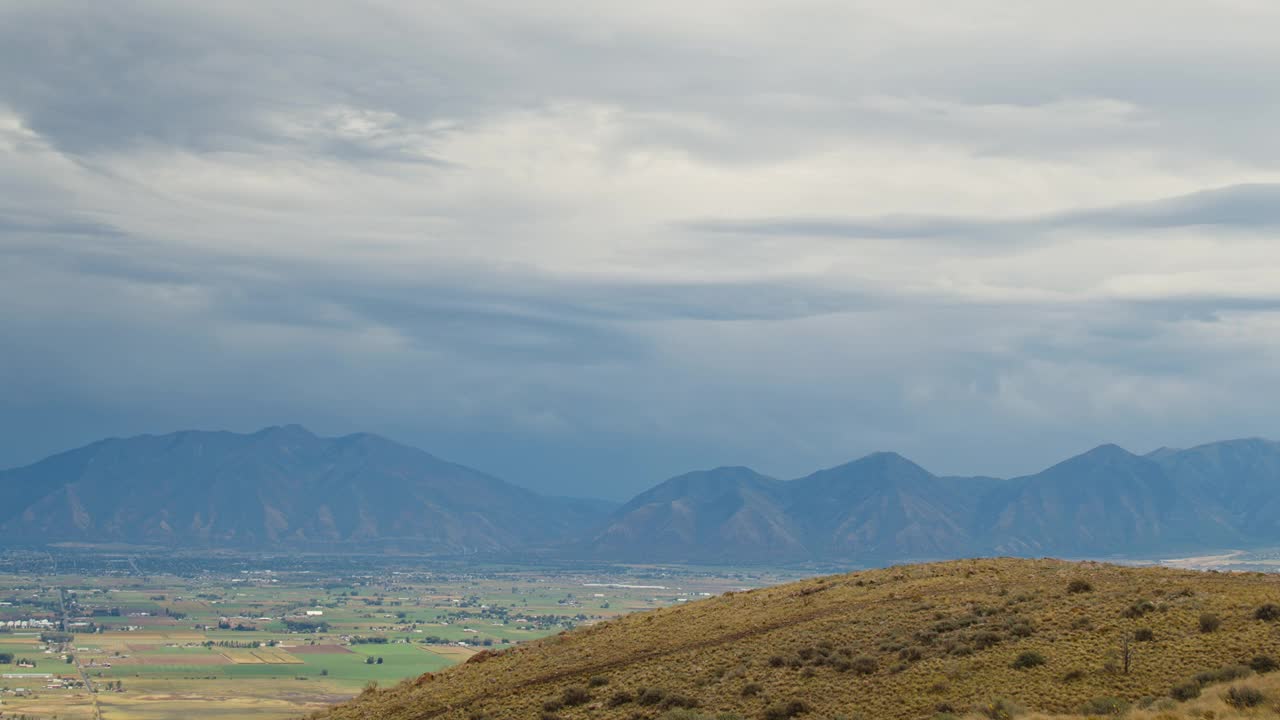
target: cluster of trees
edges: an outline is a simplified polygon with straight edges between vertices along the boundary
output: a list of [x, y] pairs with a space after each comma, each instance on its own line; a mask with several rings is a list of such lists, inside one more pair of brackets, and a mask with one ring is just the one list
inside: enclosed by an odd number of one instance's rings
[[[217, 647], [244, 649], [256, 649], [261, 647], [262, 643], [256, 640], [247, 642], [233, 641], [219, 641], [215, 642], [207, 639], [203, 644], [206, 648], [210, 648], [216, 645]], [[269, 641], [268, 646], [275, 646], [275, 641]]]
[[375, 665], [381, 665], [384, 661], [382, 657], [376, 657], [370, 656], [365, 659], [365, 664]]

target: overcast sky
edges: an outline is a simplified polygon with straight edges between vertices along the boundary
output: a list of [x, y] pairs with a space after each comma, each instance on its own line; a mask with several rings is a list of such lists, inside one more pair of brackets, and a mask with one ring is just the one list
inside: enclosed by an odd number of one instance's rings
[[620, 498], [686, 469], [741, 463], [786, 479], [881, 449], [897, 450], [941, 474], [1025, 474], [1106, 441], [1139, 451], [1241, 436], [1280, 436], [1280, 6], [1272, 0], [864, 0], [573, 2], [0, 0], [0, 467], [21, 464], [104, 436], [301, 423], [322, 434], [375, 431], [542, 491]]

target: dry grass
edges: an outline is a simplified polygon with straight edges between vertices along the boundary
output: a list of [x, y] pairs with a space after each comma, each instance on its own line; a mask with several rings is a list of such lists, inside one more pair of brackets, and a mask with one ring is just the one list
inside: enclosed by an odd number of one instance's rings
[[[382, 690], [369, 690], [353, 701], [313, 716], [329, 720], [542, 717], [545, 712], [564, 720], [654, 718], [691, 703], [710, 718], [725, 712], [744, 718], [772, 717], [807, 702], [802, 718], [929, 718], [942, 711], [961, 717], [1000, 698], [1037, 713], [1070, 714], [1097, 698], [1160, 703], [1130, 717], [1173, 719], [1195, 710], [1230, 718], [1211, 688], [1187, 704], [1161, 699], [1199, 673], [1248, 662], [1262, 654], [1280, 658], [1280, 623], [1255, 618], [1257, 607], [1280, 601], [1280, 576], [1211, 573], [1041, 560], [993, 559], [897, 567], [805, 581], [635, 615], [519, 647], [500, 654], [481, 653], [460, 666]], [[571, 706], [561, 702], [568, 688], [588, 687], [590, 698]], [[1201, 617], [1209, 612], [1222, 620], [1215, 632], [1201, 632]], [[1044, 664], [1014, 662], [1030, 653], [1041, 655]], [[1152, 641], [1134, 641], [1138, 629], [1151, 629]], [[1271, 677], [1234, 681], [1265, 684]], [[608, 683], [591, 686], [592, 677], [606, 678]], [[1269, 710], [1253, 708], [1249, 718]]]

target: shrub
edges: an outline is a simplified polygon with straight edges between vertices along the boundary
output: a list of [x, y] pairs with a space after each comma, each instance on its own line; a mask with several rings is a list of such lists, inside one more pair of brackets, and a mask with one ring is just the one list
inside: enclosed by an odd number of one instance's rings
[[1185, 702], [1199, 697], [1201, 693], [1201, 685], [1197, 682], [1188, 682], [1174, 686], [1169, 695], [1174, 699], [1180, 702]]
[[1068, 594], [1076, 594], [1092, 592], [1094, 588], [1087, 580], [1081, 579], [1073, 579], [1068, 584], [1066, 589]]
[[595, 675], [590, 678], [588, 684], [591, 687], [598, 687], [606, 685], [609, 683], [609, 678], [601, 675]]
[[1008, 632], [1015, 637], [1022, 638], [1028, 637], [1035, 633], [1034, 627], [1029, 621], [1023, 620], [1019, 620], [1008, 625]]
[[878, 669], [878, 664], [875, 658], [868, 656], [860, 656], [853, 659], [850, 663], [850, 669], [855, 673], [859, 675], [866, 675], [873, 674]]
[[903, 648], [899, 653], [899, 659], [908, 662], [912, 662], [919, 661], [923, 656], [923, 651], [918, 647], [911, 647]]
[[658, 704], [659, 709], [682, 708], [696, 708], [699, 704], [697, 700], [678, 693], [668, 693]]
[[1251, 668], [1244, 665], [1233, 665], [1224, 667], [1214, 671], [1203, 672], [1195, 675], [1193, 679], [1201, 685], [1207, 685], [1217, 683], [1233, 681], [1247, 677], [1252, 674]]
[[1148, 600], [1141, 600], [1135, 602], [1123, 611], [1122, 615], [1127, 618], [1139, 618], [1156, 609], [1156, 605]]
[[1273, 621], [1280, 620], [1280, 605], [1268, 603], [1257, 608], [1254, 613], [1255, 619], [1268, 622]]
[[644, 688], [637, 694], [636, 703], [643, 705], [656, 705], [664, 699], [666, 695], [665, 691], [657, 688]]
[[998, 633], [991, 631], [980, 631], [973, 634], [971, 640], [973, 645], [979, 650], [990, 648], [1002, 642], [1004, 638]]
[[810, 712], [811, 709], [807, 702], [800, 700], [793, 700], [785, 703], [777, 703], [767, 708], [763, 713], [764, 720], [788, 720], [799, 715]]
[[975, 709], [978, 713], [992, 720], [1012, 720], [1020, 715], [1024, 712], [1023, 708], [1012, 701], [1004, 698], [1000, 698]]
[[1255, 707], [1262, 704], [1265, 700], [1265, 696], [1261, 691], [1256, 688], [1244, 686], [1233, 686], [1226, 691], [1221, 698], [1229, 705], [1237, 709], [1243, 709]]
[[1213, 613], [1202, 613], [1199, 618], [1199, 628], [1201, 633], [1212, 633], [1217, 631], [1221, 626], [1222, 621], [1220, 617]]
[[1086, 702], [1081, 708], [1081, 714], [1092, 716], [1118, 716], [1123, 714], [1129, 709], [1129, 704], [1125, 701], [1119, 698], [1109, 697], [1096, 697]]
[[573, 686], [564, 689], [561, 700], [564, 706], [575, 706], [582, 705], [590, 701], [591, 696], [589, 692], [586, 688], [578, 686]]
[[609, 707], [616, 707], [633, 702], [635, 698], [631, 692], [624, 690], [619, 690], [612, 695], [605, 704]]
[[740, 694], [744, 697], [753, 697], [758, 695], [762, 692], [763, 688], [759, 683], [751, 682], [753, 683], [748, 683], [742, 687]]
[[1063, 682], [1073, 682], [1081, 680], [1085, 677], [1085, 671], [1078, 669], [1073, 669], [1064, 674], [1062, 678]]
[[1018, 655], [1011, 665], [1014, 669], [1025, 669], [1037, 667], [1043, 665], [1047, 662], [1045, 657], [1041, 654], [1035, 651], [1025, 651]]
[[1134, 633], [1134, 637], [1135, 641], [1144, 642], [1149, 642], [1154, 640], [1154, 633], [1152, 629], [1148, 628], [1137, 628]]
[[779, 655], [773, 655], [768, 658], [768, 664], [772, 667], [781, 667], [786, 664], [786, 660], [783, 656]]
[[1250, 662], [1249, 667], [1255, 672], [1261, 674], [1271, 672], [1280, 669], [1280, 663], [1273, 657], [1266, 655], [1258, 655]]
[[555, 699], [548, 699], [542, 703], [543, 710], [547, 712], [555, 712], [563, 708], [564, 704], [560, 701]]

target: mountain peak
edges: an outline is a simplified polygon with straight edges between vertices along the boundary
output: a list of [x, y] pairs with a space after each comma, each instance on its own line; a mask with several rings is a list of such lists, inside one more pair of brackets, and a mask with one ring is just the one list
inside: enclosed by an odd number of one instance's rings
[[1105, 461], [1126, 460], [1138, 458], [1138, 456], [1118, 445], [1113, 443], [1107, 443], [1098, 446], [1076, 457], [1078, 458]]
[[252, 434], [257, 437], [288, 438], [315, 438], [316, 436], [306, 428], [299, 424], [288, 424], [284, 425], [279, 425], [267, 426]]

